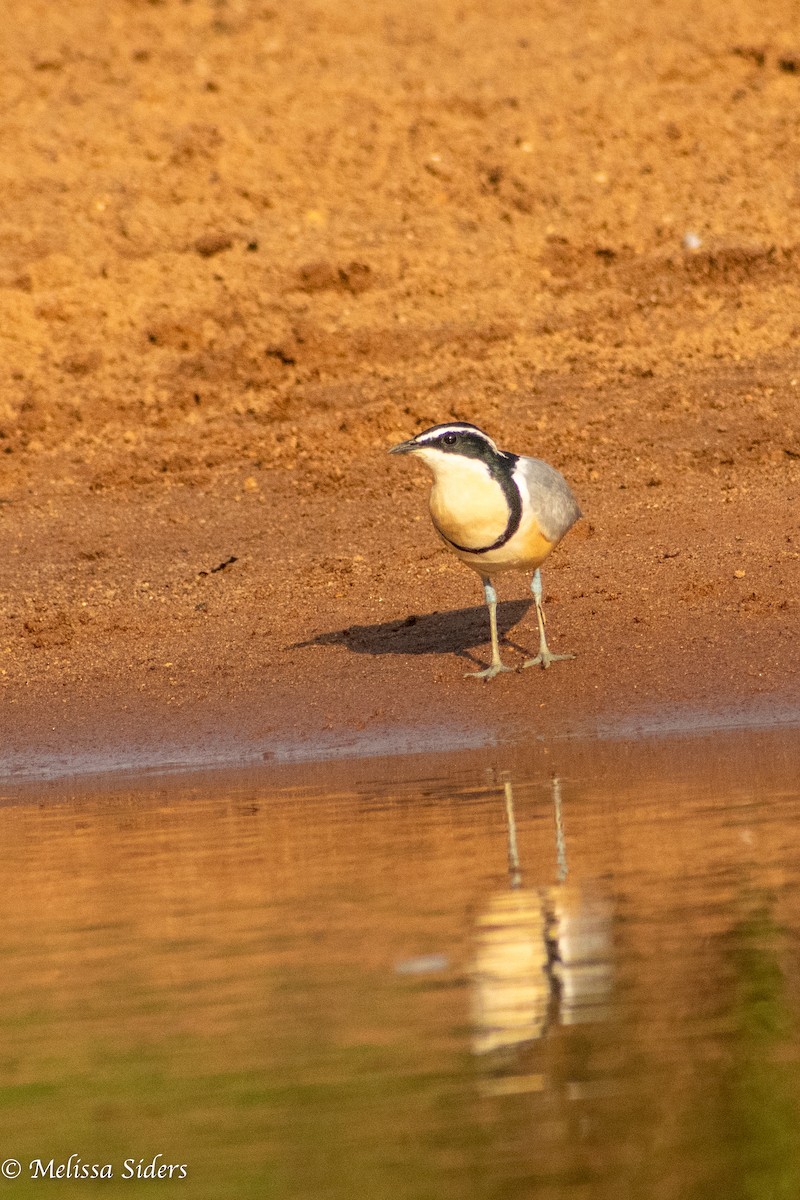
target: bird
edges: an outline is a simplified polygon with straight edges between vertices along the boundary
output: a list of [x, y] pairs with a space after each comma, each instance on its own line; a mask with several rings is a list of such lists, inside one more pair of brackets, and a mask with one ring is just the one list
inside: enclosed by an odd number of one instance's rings
[[531, 582], [539, 633], [539, 652], [521, 664], [525, 668], [538, 665], [547, 670], [554, 661], [574, 659], [574, 654], [552, 654], [547, 644], [540, 565], [583, 514], [564, 476], [545, 461], [500, 450], [488, 434], [471, 423], [457, 421], [435, 425], [390, 448], [389, 454], [414, 456], [422, 461], [434, 476], [429, 505], [434, 528], [446, 546], [464, 563], [480, 575], [489, 612], [492, 658], [489, 667], [465, 674], [486, 680], [513, 669], [501, 661], [497, 629], [495, 575], [516, 569], [533, 571]]

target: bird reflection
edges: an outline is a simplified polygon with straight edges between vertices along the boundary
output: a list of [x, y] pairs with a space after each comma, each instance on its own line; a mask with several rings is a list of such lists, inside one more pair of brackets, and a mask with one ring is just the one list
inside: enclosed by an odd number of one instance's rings
[[560, 779], [552, 779], [557, 877], [556, 885], [537, 888], [524, 887], [518, 848], [512, 781], [504, 781], [508, 847], [509, 888], [492, 895], [478, 918], [475, 950], [471, 968], [473, 1047], [475, 1055], [505, 1057], [511, 1050], [541, 1038], [553, 1024], [573, 1025], [605, 1018], [611, 990], [610, 945], [611, 908], [607, 900], [592, 887], [569, 884]]

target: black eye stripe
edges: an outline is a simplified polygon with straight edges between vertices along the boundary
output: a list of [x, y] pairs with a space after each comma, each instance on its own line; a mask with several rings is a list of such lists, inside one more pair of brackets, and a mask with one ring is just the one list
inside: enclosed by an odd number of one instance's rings
[[428, 446], [443, 453], [459, 454], [465, 457], [482, 459], [488, 463], [501, 454], [490, 438], [483, 431], [467, 423], [459, 424], [434, 426], [420, 434], [413, 440], [420, 448]]

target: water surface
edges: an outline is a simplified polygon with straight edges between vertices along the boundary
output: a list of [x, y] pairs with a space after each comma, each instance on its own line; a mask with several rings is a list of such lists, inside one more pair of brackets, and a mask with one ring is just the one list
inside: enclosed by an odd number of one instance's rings
[[[618, 1197], [797, 1197], [800, 1193], [800, 1083], [798, 1074], [800, 730], [647, 741], [567, 744], [233, 773], [31, 785], [7, 791], [0, 809], [0, 842], [4, 850], [0, 952], [2, 1159], [18, 1159], [23, 1171], [8, 1193], [99, 1191], [104, 1195], [325, 1198]], [[111, 1165], [111, 1180], [30, 1179], [30, 1162], [67, 1164], [72, 1153], [84, 1164]], [[158, 1154], [156, 1165], [184, 1165], [186, 1178], [137, 1179]]]

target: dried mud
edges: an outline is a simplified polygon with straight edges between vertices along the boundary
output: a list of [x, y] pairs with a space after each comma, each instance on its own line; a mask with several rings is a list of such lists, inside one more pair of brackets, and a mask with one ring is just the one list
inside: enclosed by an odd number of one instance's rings
[[[87, 0], [67, 6], [8, 0], [0, 54], [3, 208], [0, 217], [0, 662], [5, 770], [192, 757], [361, 748], [570, 733], [677, 720], [771, 721], [797, 712], [800, 446], [800, 242], [798, 14], [781, 3], [595, 5], [483, 3], [266, 5], [258, 0]], [[548, 458], [570, 478], [587, 516], [546, 566], [552, 648], [576, 651], [576, 661], [478, 684], [462, 673], [486, 654], [487, 628], [477, 580], [438, 545], [426, 517], [426, 480], [384, 450], [425, 425], [455, 416], [482, 424], [507, 448]], [[503, 580], [500, 615], [513, 663], [535, 639], [524, 578]]]

